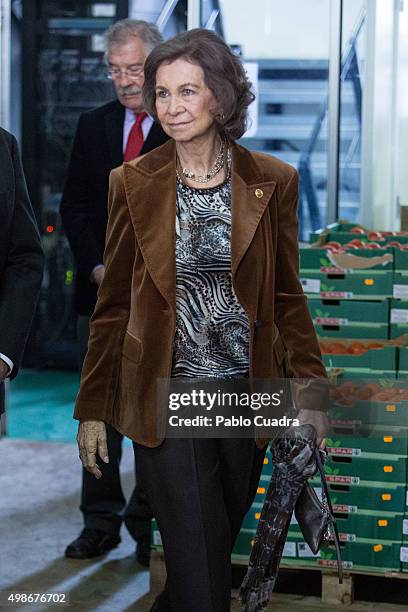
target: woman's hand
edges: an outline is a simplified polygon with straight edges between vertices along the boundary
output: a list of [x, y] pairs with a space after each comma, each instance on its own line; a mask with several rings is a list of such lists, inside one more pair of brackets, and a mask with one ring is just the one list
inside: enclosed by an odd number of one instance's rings
[[107, 444], [106, 427], [104, 421], [89, 420], [85, 420], [80, 422], [78, 430], [77, 439], [79, 450], [79, 454], [83, 467], [98, 479], [102, 476], [100, 469], [96, 461], [96, 453], [98, 452], [99, 456], [105, 463], [109, 463]]
[[300, 424], [309, 424], [313, 425], [315, 429], [317, 434], [317, 438], [316, 443], [319, 448], [324, 448], [326, 443], [326, 437], [328, 433], [329, 429], [329, 421], [326, 412], [317, 410], [305, 409], [300, 409], [297, 415]]

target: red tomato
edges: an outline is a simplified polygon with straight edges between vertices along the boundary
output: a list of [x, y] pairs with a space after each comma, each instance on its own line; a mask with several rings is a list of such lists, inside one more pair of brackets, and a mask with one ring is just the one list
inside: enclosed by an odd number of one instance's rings
[[381, 388], [377, 383], [369, 383], [365, 385], [365, 388], [370, 390], [371, 395], [373, 395], [382, 389]]
[[392, 246], [397, 248], [401, 248], [401, 246], [400, 242], [396, 241], [392, 240], [394, 241], [390, 241], [387, 246]]
[[369, 399], [371, 397], [372, 393], [371, 389], [367, 388], [368, 387], [364, 387], [360, 389], [355, 394], [358, 399], [365, 400]]
[[383, 240], [383, 234], [377, 231], [372, 231], [368, 233], [368, 239], [371, 240]]
[[347, 244], [351, 244], [355, 245], [360, 248], [364, 248], [366, 244], [365, 242], [359, 239], [353, 239]]
[[327, 347], [327, 352], [333, 354], [346, 354], [347, 350], [344, 344], [339, 342], [331, 342]]
[[347, 352], [351, 354], [358, 355], [362, 354], [363, 353], [367, 350], [365, 346], [361, 343], [357, 342], [353, 342], [352, 344], [348, 346]]
[[353, 243], [346, 243], [348, 244], [344, 245], [346, 249], [357, 249], [361, 248], [361, 247]]
[[365, 230], [363, 228], [359, 227], [355, 226], [357, 227], [353, 227], [350, 231], [350, 233], [361, 234], [365, 234]]
[[378, 243], [374, 242], [371, 242], [366, 245], [366, 248], [375, 249], [381, 249], [382, 247]]
[[378, 391], [371, 397], [377, 401], [389, 401], [393, 398], [394, 398], [396, 394], [396, 390], [391, 388], [388, 388]]
[[335, 402], [336, 405], [347, 407], [350, 407], [354, 405], [354, 401], [352, 399], [348, 399], [344, 397], [337, 399]]
[[372, 342], [367, 345], [367, 349], [377, 349], [384, 348], [384, 345], [376, 342]]

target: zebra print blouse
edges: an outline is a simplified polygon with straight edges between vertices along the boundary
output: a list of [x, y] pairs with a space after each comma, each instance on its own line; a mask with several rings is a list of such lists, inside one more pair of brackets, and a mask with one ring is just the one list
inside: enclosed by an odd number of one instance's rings
[[177, 180], [176, 250], [176, 302], [177, 312], [172, 371], [172, 377], [194, 377], [233, 378], [248, 375], [249, 363], [249, 325], [247, 317], [236, 296], [232, 285], [231, 264], [231, 176], [223, 184], [213, 188], [192, 188]]

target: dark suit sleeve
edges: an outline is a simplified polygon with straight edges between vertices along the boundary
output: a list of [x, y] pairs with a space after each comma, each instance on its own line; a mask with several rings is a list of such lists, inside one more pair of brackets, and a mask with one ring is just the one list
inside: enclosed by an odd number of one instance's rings
[[10, 140], [15, 186], [15, 201], [11, 203], [13, 212], [6, 262], [0, 280], [0, 352], [10, 358], [14, 364], [11, 379], [16, 376], [30, 328], [42, 280], [44, 262], [39, 233], [29, 198], [18, 150], [17, 142], [14, 137]]
[[68, 239], [76, 261], [78, 273], [84, 277], [89, 278], [94, 267], [103, 263], [103, 251], [98, 244], [93, 227], [94, 217], [93, 218], [92, 186], [88, 173], [88, 167], [89, 159], [87, 143], [92, 139], [91, 134], [87, 134], [86, 122], [82, 116], [78, 124], [70, 159], [67, 176], [62, 198], [60, 211], [62, 218], [63, 227]]

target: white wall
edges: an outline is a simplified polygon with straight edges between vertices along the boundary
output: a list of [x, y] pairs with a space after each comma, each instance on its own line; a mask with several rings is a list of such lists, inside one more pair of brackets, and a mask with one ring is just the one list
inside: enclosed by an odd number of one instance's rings
[[400, 13], [399, 34], [398, 79], [397, 102], [398, 115], [397, 124], [397, 152], [398, 160], [396, 181], [397, 183], [397, 194], [399, 195], [401, 204], [408, 205], [408, 2], [405, 0], [405, 10]]
[[395, 61], [395, 44], [398, 30], [395, 19], [394, 2], [387, 0], [375, 0], [375, 38], [373, 82], [373, 95], [368, 102], [371, 106], [372, 123], [365, 126], [372, 131], [372, 144], [371, 165], [368, 158], [362, 157], [366, 163], [366, 174], [371, 175], [372, 187], [372, 194], [371, 201], [364, 201], [364, 207], [369, 210], [372, 206], [372, 226], [381, 229], [398, 229], [395, 183], [396, 161], [396, 86], [398, 75], [394, 73]]
[[224, 23], [226, 41], [230, 44], [242, 44], [244, 57], [253, 59], [270, 58], [290, 58], [327, 59], [328, 55], [329, 11], [329, 0], [323, 0], [276, 0], [254, 0], [250, 2], [246, 0], [220, 0]]
[[[246, 0], [221, 0], [221, 5], [227, 42], [231, 44], [242, 44], [244, 57], [254, 59], [268, 58], [285, 59], [327, 59], [329, 47], [329, 22], [330, 0], [254, 0], [250, 2]], [[346, 0], [344, 10], [344, 37], [348, 38], [359, 13], [366, 0]]]

